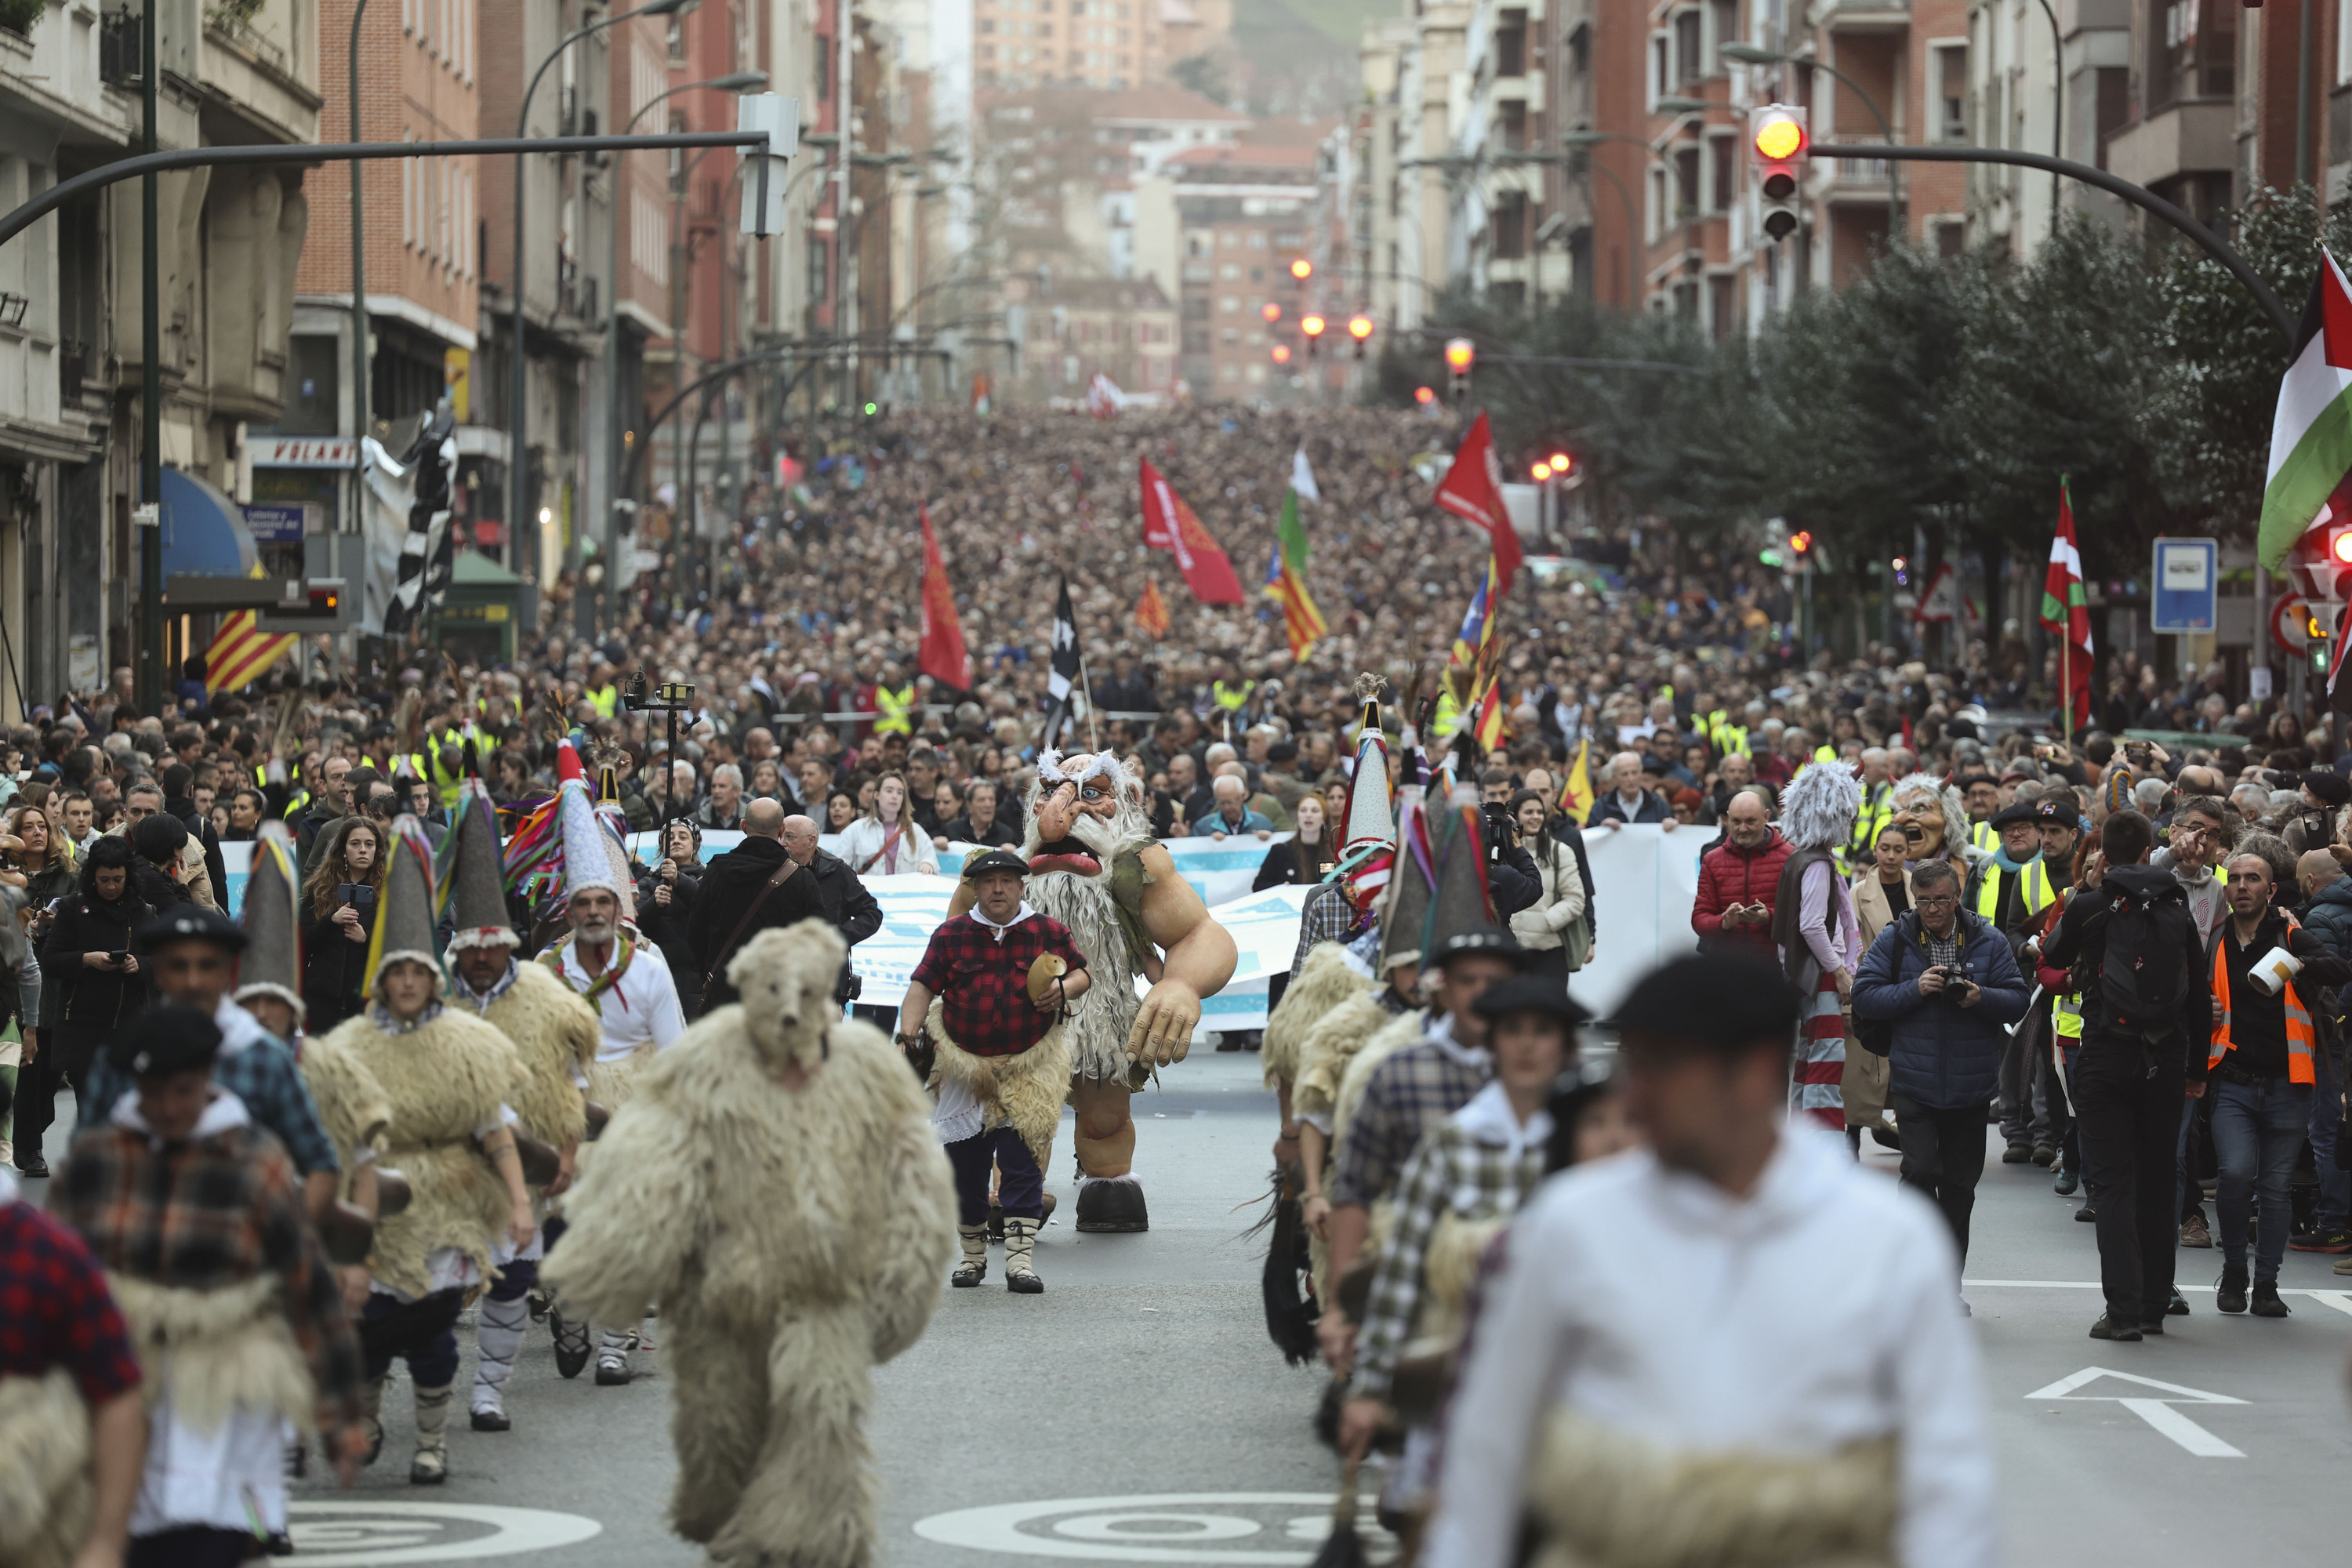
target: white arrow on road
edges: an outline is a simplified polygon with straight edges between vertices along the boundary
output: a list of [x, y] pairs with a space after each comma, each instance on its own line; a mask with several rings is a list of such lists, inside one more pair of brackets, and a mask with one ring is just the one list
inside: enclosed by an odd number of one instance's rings
[[[2245, 1458], [2244, 1454], [2174, 1408], [2177, 1403], [2241, 1405], [2248, 1401], [2127, 1373], [2095, 1366], [2085, 1368], [2023, 1396], [2029, 1400], [2041, 1400], [2117, 1403], [2192, 1455], [2200, 1458]], [[2074, 1391], [2104, 1378], [2112, 1378], [2163, 1392], [2168, 1397], [2081, 1395]]]

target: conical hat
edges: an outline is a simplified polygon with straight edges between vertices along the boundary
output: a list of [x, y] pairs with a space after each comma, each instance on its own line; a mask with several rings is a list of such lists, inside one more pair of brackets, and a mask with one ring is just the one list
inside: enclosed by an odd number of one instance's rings
[[462, 786], [455, 808], [449, 894], [455, 931], [449, 944], [451, 952], [476, 948], [517, 946], [520, 941], [509, 920], [506, 904], [500, 847], [495, 811], [481, 781], [468, 778]]
[[411, 959], [439, 970], [436, 939], [436, 882], [432, 845], [415, 816], [404, 813], [393, 824], [386, 853], [386, 873], [368, 956], [364, 994], [372, 995], [385, 964]]
[[1426, 819], [1416, 806], [1408, 805], [1399, 824], [1396, 854], [1379, 913], [1381, 940], [1377, 969], [1383, 973], [1399, 963], [1419, 962], [1424, 955], [1423, 941], [1433, 894]]
[[241, 1003], [249, 997], [272, 996], [291, 1006], [299, 1021], [306, 1013], [301, 993], [302, 963], [299, 910], [300, 876], [293, 836], [283, 822], [273, 818], [262, 821], [257, 831], [240, 916], [249, 942], [239, 961], [239, 978], [234, 999]]
[[[563, 777], [559, 791], [559, 818], [564, 892], [567, 899], [587, 889], [602, 888], [622, 900], [629, 881], [619, 871], [614, 856], [606, 847], [608, 834], [601, 822], [583, 778], [574, 771]], [[568, 743], [559, 751], [569, 754]]]
[[635, 922], [637, 917], [635, 880], [630, 869], [625, 821], [617, 806], [598, 805], [597, 814], [605, 856], [615, 884], [625, 921]]
[[1387, 741], [1381, 730], [1377, 695], [1366, 694], [1356, 747], [1340, 843], [1342, 854], [1364, 845], [1392, 842], [1396, 836], [1396, 822], [1391, 800]]
[[1499, 926], [1486, 878], [1483, 822], [1474, 792], [1463, 789], [1449, 806], [1427, 813], [1436, 877], [1423, 958], [1441, 951], [1448, 939], [1473, 931]]

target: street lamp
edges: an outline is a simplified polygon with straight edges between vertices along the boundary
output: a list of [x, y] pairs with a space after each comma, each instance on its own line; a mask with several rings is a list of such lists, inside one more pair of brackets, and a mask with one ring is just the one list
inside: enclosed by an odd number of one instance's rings
[[[529, 497], [526, 479], [528, 376], [525, 346], [525, 230], [527, 154], [517, 153], [514, 167], [514, 219], [509, 282], [511, 290], [510, 350], [513, 363], [510, 382], [508, 523], [510, 530], [520, 531], [524, 525]], [[684, 10], [694, 0], [652, 0], [635, 10], [614, 13], [590, 22], [564, 37], [540, 63], [529, 79], [518, 116], [517, 140], [530, 138], [529, 115], [532, 99], [548, 68], [573, 44], [625, 21], [649, 16], [669, 16]], [[536, 626], [538, 583], [538, 536], [533, 534], [524, 598], [525, 630]], [[518, 548], [509, 564], [519, 564], [524, 554]]]
[[[1885, 142], [1891, 146], [1895, 142], [1890, 124], [1872, 96], [1853, 79], [1837, 68], [1817, 58], [1801, 58], [1745, 44], [1728, 43], [1721, 46], [1718, 52], [1725, 60], [1746, 65], [1799, 64], [1821, 70], [1850, 88], [1864, 103], [1877, 122]], [[1889, 246], [1905, 236], [1898, 165], [1894, 160], [1886, 160], [1889, 192]]]
[[[606, 506], [600, 536], [604, 556], [603, 591], [597, 596], [576, 591], [576, 630], [586, 636], [592, 629], [591, 603], [601, 600], [607, 629], [617, 628], [619, 591], [617, 563], [620, 459], [623, 433], [623, 413], [619, 391], [620, 276], [620, 165], [616, 163], [609, 232], [608, 281], [609, 305], [604, 358], [608, 411], [604, 490]], [[629, 134], [651, 109], [670, 96], [697, 89], [749, 92], [763, 89], [770, 80], [766, 72], [755, 70], [730, 74], [667, 89], [640, 106], [625, 123], [621, 134]], [[579, 548], [576, 532], [567, 556], [576, 558]]]
[[1664, 95], [1654, 100], [1654, 107], [1659, 112], [1672, 115], [1702, 112], [1714, 106], [1709, 100], [1677, 95]]
[[[1626, 246], [1630, 310], [1639, 312], [1643, 277], [1636, 258], [1636, 241], [1641, 230], [1640, 218], [1628, 188], [1615, 172], [1596, 159], [1587, 158], [1587, 168], [1603, 174], [1615, 188], [1624, 207], [1628, 225]], [[1624, 142], [1638, 145], [1654, 156], [1657, 151], [1647, 140], [1624, 133], [1586, 130], [1568, 132], [1560, 138], [1566, 146], [1590, 150], [1608, 142]]]

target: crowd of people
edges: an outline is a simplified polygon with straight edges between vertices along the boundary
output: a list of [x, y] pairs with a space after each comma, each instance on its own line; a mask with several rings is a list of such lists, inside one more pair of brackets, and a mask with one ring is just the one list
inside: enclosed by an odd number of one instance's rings
[[[915, 412], [837, 428], [803, 487], [759, 498], [698, 602], [652, 577], [601, 643], [545, 632], [511, 668], [479, 668], [423, 648], [357, 675], [292, 667], [251, 690], [207, 695], [194, 668], [162, 713], [138, 710], [128, 680], [27, 714], [0, 760], [0, 995], [5, 1010], [0, 1259], [53, 1282], [28, 1321], [0, 1312], [0, 1423], [79, 1421], [81, 1491], [50, 1522], [152, 1563], [236, 1563], [285, 1523], [280, 1436], [292, 1421], [341, 1474], [379, 1458], [389, 1367], [407, 1366], [420, 1486], [447, 1475], [450, 1409], [500, 1433], [520, 1336], [545, 1321], [563, 1374], [625, 1386], [643, 1336], [622, 1184], [580, 1156], [607, 1114], [624, 1143], [679, 1110], [694, 1060], [740, 1059], [797, 1095], [832, 1058], [806, 995], [777, 1000], [784, 1038], [688, 1031], [782, 974], [896, 1034], [845, 1033], [845, 1062], [915, 1061], [940, 1157], [898, 1150], [912, 1257], [971, 1287], [1002, 1243], [1008, 1288], [1039, 1295], [1045, 1152], [1073, 1103], [1082, 1229], [1145, 1229], [1129, 1089], [1178, 1061], [1233, 944], [1165, 863], [1173, 840], [1264, 842], [1258, 888], [1307, 888], [1297, 961], [1275, 984], [1260, 1050], [1282, 1117], [1266, 1305], [1277, 1344], [1331, 1368], [1326, 1429], [1350, 1460], [1391, 1453], [1385, 1497], [1436, 1563], [1503, 1563], [1513, 1503], [1601, 1561], [1622, 1542], [1560, 1498], [1663, 1483], [1613, 1441], [1609, 1413], [1673, 1408], [1654, 1444], [1779, 1450], [1798, 1430], [1750, 1368], [1802, 1352], [1823, 1409], [1789, 1486], [1899, 1497], [1895, 1518], [1819, 1514], [1815, 1554], [1868, 1560], [1931, 1518], [1942, 1546], [1905, 1561], [1986, 1563], [1988, 1476], [1958, 1282], [1988, 1146], [2084, 1198], [2103, 1273], [2098, 1339], [2140, 1340], [2189, 1307], [2179, 1251], [2220, 1245], [2219, 1310], [2277, 1318], [2285, 1250], [2352, 1256], [2340, 986], [2352, 982], [2352, 789], [2329, 728], [2231, 700], [2218, 669], [2168, 683], [2126, 653], [2101, 671], [2095, 730], [2016, 721], [2041, 672], [2015, 637], [1945, 659], [1803, 657], [1780, 574], [1623, 529], [1523, 569], [1496, 615], [1503, 739], [1479, 746], [1443, 698], [1486, 541], [1428, 503], [1451, 427], [1416, 415], [1191, 408], [1129, 421]], [[1622, 1067], [1580, 1059], [1575, 977], [1629, 918], [1591, 868], [1597, 837], [1653, 828], [1694, 841], [1696, 955], [1645, 978], [1612, 1010]], [[1300, 454], [1314, 476], [1307, 578], [1330, 632], [1301, 662], [1270, 604], [1201, 606], [1134, 526], [1133, 464], [1149, 457], [1254, 583]], [[1805, 1203], [1843, 1215], [1836, 1237], [1786, 1237], [1737, 1331], [1700, 1314], [1733, 1223], [1703, 1246], [1618, 1220], [1637, 1188], [1723, 1209]], [[953, 847], [966, 882], [902, 1012], [862, 1006], [846, 953], [882, 924], [866, 878], [938, 873]], [[129, 1347], [227, 1290], [244, 1308], [188, 1342], [188, 1365], [271, 1342], [267, 1387], [155, 1386]], [[918, 518], [926, 506], [947, 553], [974, 667], [955, 688], [916, 674]], [[1840, 1338], [1804, 1332], [1803, 1279], [1880, 1257], [1885, 1315]], [[1066, 576], [1088, 664], [1077, 709], [1051, 695], [1052, 606]], [[1900, 1149], [1902, 1179], [1940, 1212], [1899, 1204], [1812, 1127]], [[740, 1487], [714, 1503], [681, 1436], [680, 1528], [740, 1531]], [[1575, 1415], [1536, 1435], [1555, 1386], [1578, 1387]], [[476, 1376], [460, 1394], [460, 1312], [472, 1305]], [[693, 689], [676, 717], [636, 700], [664, 682]], [[253, 867], [235, 921], [225, 845]], [[894, 1308], [893, 1346], [919, 1332], [929, 1306]], [[1156, 635], [1138, 616], [1150, 581], [1171, 623]], [[15, 1181], [52, 1186], [39, 1215]]]

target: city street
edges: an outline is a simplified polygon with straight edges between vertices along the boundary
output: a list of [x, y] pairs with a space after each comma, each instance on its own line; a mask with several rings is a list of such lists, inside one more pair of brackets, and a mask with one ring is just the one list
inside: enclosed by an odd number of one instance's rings
[[[1319, 1531], [1338, 1466], [1307, 1430], [1318, 1380], [1284, 1367], [1264, 1335], [1255, 1242], [1241, 1237], [1259, 1208], [1274, 1120], [1253, 1055], [1196, 1055], [1171, 1074], [1171, 1090], [1137, 1101], [1154, 1228], [1148, 1236], [1082, 1237], [1057, 1223], [1039, 1245], [1043, 1298], [1011, 1297], [999, 1281], [944, 1299], [925, 1340], [880, 1373], [872, 1434], [885, 1483], [883, 1548], [889, 1564], [982, 1568], [994, 1562], [1304, 1563]], [[2138, 1568], [2200, 1568], [2242, 1547], [2254, 1521], [2272, 1561], [2316, 1563], [2341, 1551], [2340, 1522], [2308, 1501], [2325, 1496], [2352, 1454], [2344, 1374], [2352, 1330], [2352, 1291], [2324, 1258], [2289, 1253], [2283, 1285], [2294, 1315], [2284, 1322], [2219, 1318], [2210, 1307], [2219, 1251], [2182, 1255], [2194, 1312], [2160, 1341], [2105, 1345], [2084, 1337], [2098, 1310], [2092, 1236], [2038, 1169], [1999, 1164], [1997, 1147], [1980, 1189], [1968, 1297], [1986, 1354], [1986, 1396], [2002, 1458], [2004, 1559], [2011, 1563], [2075, 1560], [2129, 1541]], [[453, 1421], [450, 1482], [436, 1493], [406, 1485], [406, 1393], [394, 1388], [384, 1459], [347, 1496], [312, 1479], [300, 1493], [298, 1561], [324, 1566], [466, 1561], [646, 1568], [700, 1560], [661, 1524], [671, 1467], [659, 1350], [639, 1355], [642, 1375], [625, 1390], [558, 1378], [544, 1331], [532, 1331], [517, 1373], [510, 1435], [477, 1435]], [[1071, 1203], [1066, 1159], [1055, 1174], [1065, 1215]], [[1874, 1150], [1868, 1163], [1892, 1175], [1894, 1155]]]

